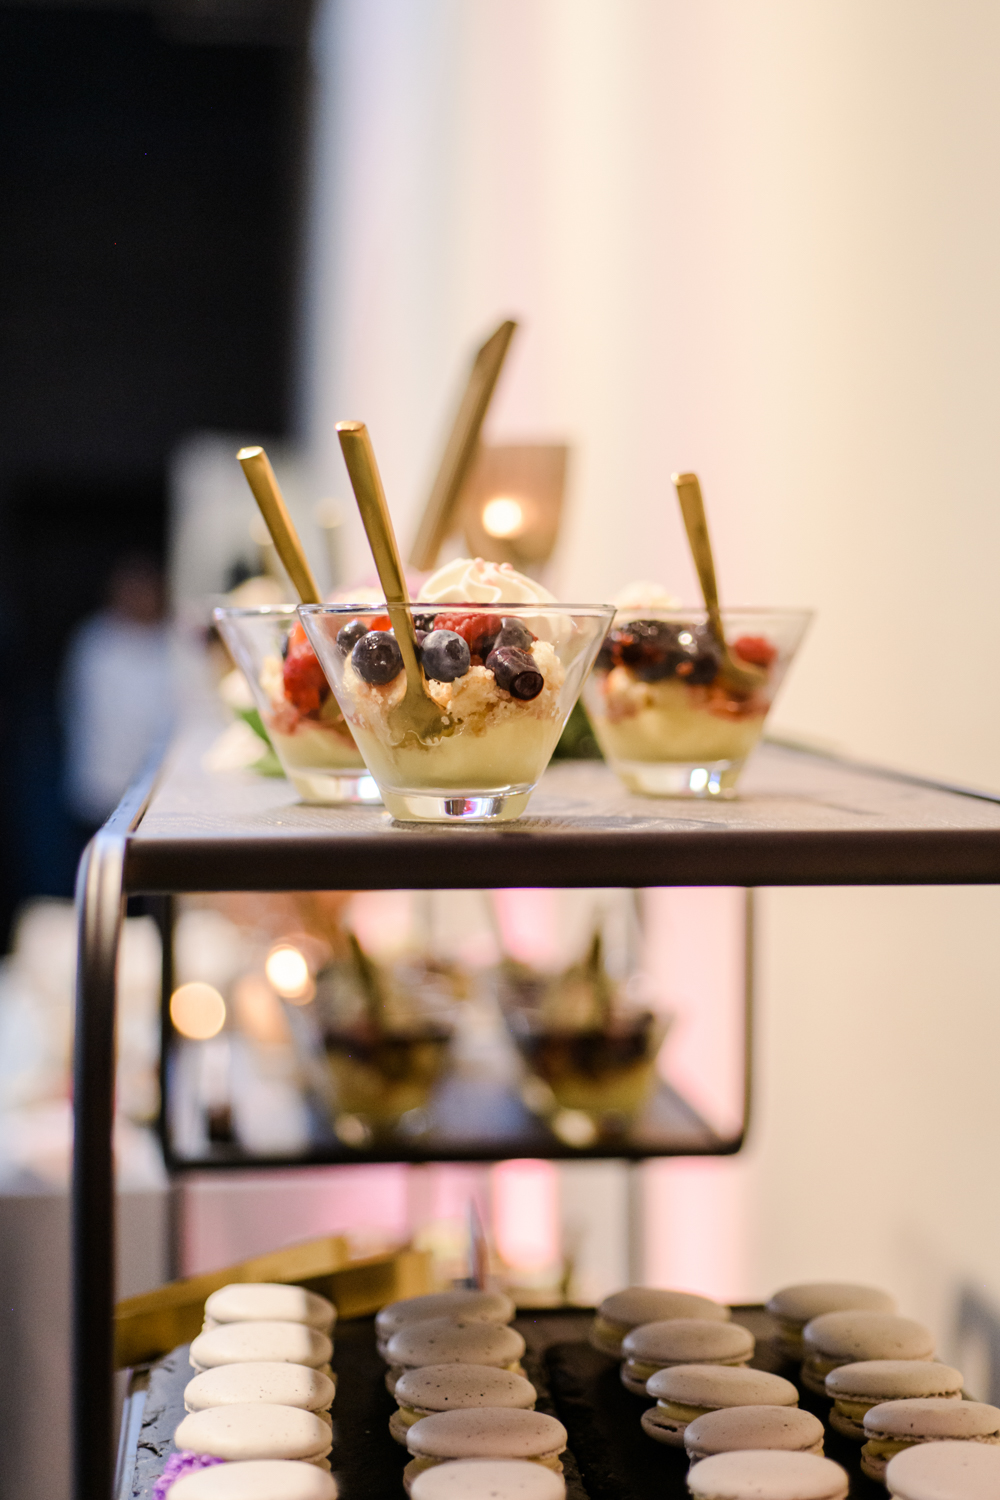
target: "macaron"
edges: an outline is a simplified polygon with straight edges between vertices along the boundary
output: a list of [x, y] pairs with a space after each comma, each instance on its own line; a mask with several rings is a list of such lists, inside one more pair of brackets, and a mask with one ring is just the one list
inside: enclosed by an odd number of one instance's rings
[[184, 1389], [185, 1411], [192, 1412], [223, 1406], [256, 1402], [297, 1407], [320, 1415], [323, 1420], [330, 1421], [329, 1410], [335, 1395], [335, 1381], [321, 1370], [289, 1363], [260, 1361], [214, 1367], [195, 1376]]
[[556, 1418], [540, 1412], [505, 1408], [478, 1408], [443, 1412], [423, 1418], [408, 1430], [407, 1447], [414, 1456], [404, 1471], [404, 1485], [408, 1493], [417, 1475], [435, 1466], [452, 1460], [475, 1458], [526, 1460], [558, 1473], [563, 1472], [559, 1456], [566, 1448], [567, 1431]]
[[732, 1407], [759, 1406], [794, 1408], [798, 1405], [798, 1392], [794, 1384], [780, 1376], [740, 1366], [686, 1364], [662, 1368], [647, 1381], [646, 1394], [656, 1398], [657, 1404], [643, 1411], [640, 1419], [644, 1431], [657, 1442], [682, 1448], [686, 1426], [707, 1413]]
[[685, 1432], [684, 1445], [692, 1462], [720, 1453], [763, 1449], [823, 1455], [823, 1423], [815, 1415], [795, 1407], [762, 1405], [730, 1408], [707, 1413], [690, 1423]]
[[509, 1323], [515, 1315], [516, 1309], [514, 1302], [505, 1292], [469, 1289], [455, 1289], [449, 1291], [427, 1294], [399, 1300], [387, 1305], [378, 1312], [375, 1319], [376, 1337], [380, 1354], [385, 1355], [385, 1347], [392, 1335], [407, 1324], [445, 1317], [457, 1318], [465, 1322]]
[[933, 1334], [917, 1321], [900, 1316], [869, 1311], [842, 1311], [820, 1315], [810, 1321], [803, 1330], [803, 1362], [801, 1374], [802, 1383], [816, 1394], [824, 1395], [826, 1376], [838, 1366], [861, 1361], [882, 1360], [931, 1360], [934, 1352]]
[[424, 1470], [413, 1479], [410, 1492], [413, 1500], [564, 1500], [566, 1488], [563, 1476], [539, 1464], [521, 1460], [468, 1459], [451, 1461]]
[[468, 1364], [439, 1364], [410, 1369], [398, 1377], [394, 1394], [400, 1408], [389, 1419], [389, 1432], [396, 1441], [405, 1446], [407, 1431], [418, 1420], [441, 1411], [482, 1407], [502, 1407], [532, 1410], [537, 1396], [534, 1386], [522, 1376], [501, 1368]]
[[331, 1426], [311, 1412], [294, 1407], [252, 1402], [211, 1408], [189, 1414], [181, 1421], [173, 1437], [177, 1449], [213, 1456], [226, 1461], [249, 1460], [298, 1460], [314, 1464], [325, 1464], [332, 1445]]
[[525, 1341], [517, 1331], [504, 1325], [482, 1322], [467, 1323], [449, 1318], [439, 1318], [405, 1325], [389, 1339], [386, 1354], [391, 1366], [386, 1376], [386, 1386], [392, 1393], [403, 1370], [438, 1364], [467, 1364], [486, 1365], [523, 1374], [520, 1359], [525, 1350]]
[[337, 1500], [337, 1485], [329, 1471], [301, 1461], [256, 1460], [224, 1463], [188, 1474], [174, 1483], [168, 1491], [168, 1500]]
[[890, 1400], [933, 1397], [961, 1400], [964, 1379], [957, 1369], [931, 1360], [869, 1360], [839, 1366], [826, 1377], [826, 1394], [834, 1403], [829, 1418], [831, 1426], [845, 1436], [864, 1442], [863, 1417], [871, 1407]]
[[781, 1289], [774, 1294], [766, 1305], [767, 1310], [778, 1323], [777, 1340], [789, 1357], [802, 1359], [802, 1330], [813, 1318], [830, 1312], [849, 1311], [868, 1311], [892, 1314], [897, 1311], [896, 1301], [889, 1293], [877, 1288], [852, 1283], [813, 1282], [792, 1285]]
[[690, 1364], [745, 1365], [754, 1353], [755, 1341], [749, 1330], [738, 1324], [698, 1318], [678, 1318], [673, 1320], [648, 1323], [633, 1329], [622, 1342], [621, 1379], [626, 1388], [641, 1396], [647, 1395], [647, 1381], [658, 1371], [673, 1365]]
[[887, 1465], [885, 1483], [893, 1500], [995, 1500], [1000, 1493], [1000, 1452], [997, 1448], [969, 1442], [943, 1441], [909, 1448], [892, 1458]]
[[893, 1400], [872, 1407], [864, 1417], [865, 1443], [861, 1450], [861, 1469], [872, 1479], [884, 1480], [887, 1462], [908, 1447], [948, 1440], [1000, 1446], [1000, 1408], [983, 1403], [938, 1398]]
[[197, 1372], [223, 1365], [262, 1361], [298, 1364], [318, 1369], [328, 1368], [333, 1350], [332, 1342], [327, 1335], [304, 1324], [285, 1321], [250, 1321], [221, 1325], [198, 1335], [190, 1345], [189, 1361]]
[[274, 1283], [234, 1283], [212, 1292], [205, 1304], [205, 1330], [221, 1324], [251, 1321], [281, 1321], [302, 1323], [329, 1334], [336, 1320], [336, 1309], [328, 1299], [299, 1286]]
[[718, 1454], [694, 1463], [687, 1476], [688, 1489], [694, 1500], [844, 1500], [848, 1493], [849, 1480], [846, 1472], [831, 1460], [808, 1453], [792, 1453], [776, 1450], [756, 1450]]
[[731, 1316], [729, 1308], [706, 1297], [690, 1293], [646, 1287], [631, 1287], [607, 1296], [599, 1305], [589, 1335], [589, 1340], [594, 1347], [616, 1359], [620, 1359], [622, 1341], [632, 1329], [643, 1324], [678, 1318], [697, 1318], [728, 1322]]

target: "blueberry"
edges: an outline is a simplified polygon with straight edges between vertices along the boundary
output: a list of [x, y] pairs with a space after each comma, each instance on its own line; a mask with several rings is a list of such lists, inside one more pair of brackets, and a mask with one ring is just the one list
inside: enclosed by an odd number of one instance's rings
[[368, 631], [368, 627], [360, 619], [353, 619], [340, 629], [336, 638], [338, 648], [343, 656], [350, 654], [357, 643]]
[[432, 612], [426, 613], [413, 614], [413, 623], [415, 631], [420, 631], [427, 633], [433, 630], [434, 626], [435, 614]]
[[684, 627], [666, 621], [640, 619], [631, 621], [626, 625], [612, 632], [609, 643], [616, 661], [630, 668], [636, 677], [645, 682], [660, 681], [676, 674], [688, 660], [689, 652], [682, 639], [686, 632]]
[[544, 685], [544, 679], [529, 652], [514, 647], [497, 646], [490, 655], [485, 664], [494, 675], [498, 686], [507, 691], [516, 699], [527, 701], [537, 697]]
[[356, 642], [351, 653], [352, 666], [362, 680], [373, 685], [384, 685], [394, 680], [403, 668], [402, 656], [392, 631], [368, 631]]
[[501, 630], [495, 641], [496, 646], [512, 647], [528, 651], [536, 638], [518, 617], [503, 617], [501, 623]]
[[707, 625], [702, 625], [687, 633], [693, 637], [690, 652], [693, 666], [685, 678], [688, 683], [700, 685], [709, 685], [716, 679], [721, 662], [721, 653], [712, 633]]
[[432, 631], [426, 635], [421, 645], [421, 659], [424, 672], [428, 678], [444, 682], [450, 682], [465, 675], [469, 671], [471, 655], [468, 643], [457, 632], [442, 629]]

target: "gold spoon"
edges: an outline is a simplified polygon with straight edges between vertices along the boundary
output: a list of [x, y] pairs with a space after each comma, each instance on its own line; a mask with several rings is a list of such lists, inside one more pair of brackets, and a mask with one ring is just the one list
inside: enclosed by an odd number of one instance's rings
[[712, 549], [700, 484], [696, 473], [685, 473], [672, 475], [707, 612], [709, 628], [721, 652], [720, 676], [732, 687], [743, 692], [751, 692], [764, 684], [767, 675], [764, 670], [754, 665], [737, 662], [726, 641], [723, 629]]
[[240, 449], [237, 457], [256, 500], [280, 559], [302, 603], [321, 603], [321, 595], [304, 553], [300, 539], [289, 515], [272, 467], [263, 448], [258, 445]]
[[406, 674], [405, 696], [388, 714], [388, 724], [396, 745], [411, 733], [423, 744], [453, 733], [456, 726], [440, 709], [428, 693], [418, 657], [412, 617], [406, 606], [409, 602], [405, 580], [391, 519], [370, 438], [365, 423], [355, 421], [337, 422], [336, 427], [348, 472], [371, 549]]

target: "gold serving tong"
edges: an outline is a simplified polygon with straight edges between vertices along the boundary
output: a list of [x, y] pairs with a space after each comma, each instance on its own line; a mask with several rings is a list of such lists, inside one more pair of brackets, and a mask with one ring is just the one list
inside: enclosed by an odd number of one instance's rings
[[394, 743], [400, 744], [407, 735], [413, 735], [424, 745], [454, 733], [456, 725], [439, 707], [428, 692], [418, 656], [412, 616], [408, 608], [401, 607], [409, 604], [407, 589], [391, 519], [369, 434], [364, 423], [355, 421], [337, 422], [337, 430], [346, 465], [385, 597], [387, 608], [405, 668], [406, 686], [404, 697], [389, 711], [388, 724]]
[[722, 655], [720, 674], [724, 682], [739, 692], [748, 693], [757, 689], [766, 681], [767, 673], [759, 667], [736, 660], [725, 639], [720, 609], [713, 554], [700, 483], [695, 472], [672, 475], [708, 616], [708, 624]]
[[470, 470], [478, 452], [479, 436], [512, 338], [517, 326], [515, 321], [508, 319], [502, 323], [476, 353], [463, 394], [417, 533], [410, 559], [413, 566], [422, 572], [434, 569], [442, 543], [447, 537]]
[[321, 603], [321, 595], [307, 560], [299, 537], [288, 512], [272, 467], [263, 448], [259, 446], [249, 446], [238, 451], [237, 457], [266, 524], [279, 557], [302, 603]]

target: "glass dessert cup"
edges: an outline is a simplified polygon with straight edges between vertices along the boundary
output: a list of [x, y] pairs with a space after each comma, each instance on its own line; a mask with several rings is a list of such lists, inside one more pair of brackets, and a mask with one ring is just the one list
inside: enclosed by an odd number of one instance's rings
[[261, 719], [284, 772], [303, 800], [310, 803], [379, 802], [378, 792], [319, 665], [306, 639], [293, 604], [252, 608], [217, 608], [213, 613], [219, 631], [250, 686]]
[[378, 606], [302, 605], [298, 613], [389, 813], [404, 821], [475, 822], [508, 820], [520, 816], [547, 765], [614, 613], [611, 605], [418, 603], [395, 607], [407, 612], [415, 633], [426, 693], [440, 713], [442, 727], [425, 738], [407, 724], [402, 706], [408, 683], [399, 648]]
[[787, 609], [724, 609], [723, 624], [727, 643], [737, 661], [762, 669], [761, 686], [748, 691], [726, 682], [718, 649], [708, 628], [705, 609], [646, 608], [619, 610], [584, 690], [584, 700], [604, 757], [630, 790], [655, 797], [732, 798], [745, 762], [761, 736], [770, 708], [811, 617], [810, 611]]
[[626, 1000], [604, 970], [599, 939], [595, 939], [587, 960], [556, 977], [543, 975], [509, 959], [502, 964], [498, 977], [499, 998], [506, 1025], [528, 1074], [522, 1094], [530, 1108], [549, 1119], [559, 1135], [562, 1111], [585, 1117], [591, 1129], [577, 1127], [579, 1141], [569, 1140], [568, 1144], [586, 1144], [624, 1132], [644, 1107], [657, 1083], [656, 1060], [672, 1018]]

